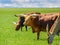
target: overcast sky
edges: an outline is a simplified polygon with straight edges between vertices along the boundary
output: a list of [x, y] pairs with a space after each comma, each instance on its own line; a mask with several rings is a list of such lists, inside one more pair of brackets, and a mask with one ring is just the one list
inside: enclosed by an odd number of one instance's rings
[[50, 7], [48, 8], [56, 7], [54, 8], [59, 7], [60, 7], [60, 0], [0, 0], [0, 7], [18, 7], [19, 9], [19, 7], [23, 8], [21, 7], [26, 8], [33, 8], [31, 7], [36, 8], [37, 8], [44, 7], [42, 8], [46, 7]]

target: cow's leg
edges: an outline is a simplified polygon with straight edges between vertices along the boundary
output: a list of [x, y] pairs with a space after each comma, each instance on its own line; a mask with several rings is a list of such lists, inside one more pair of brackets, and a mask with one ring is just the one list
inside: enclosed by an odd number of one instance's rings
[[39, 40], [39, 36], [40, 32], [37, 32], [37, 40]]
[[26, 32], [27, 30], [27, 26], [25, 26], [26, 28]]
[[32, 27], [32, 32], [35, 33], [36, 32]]
[[21, 30], [22, 32], [22, 28], [21, 26]]

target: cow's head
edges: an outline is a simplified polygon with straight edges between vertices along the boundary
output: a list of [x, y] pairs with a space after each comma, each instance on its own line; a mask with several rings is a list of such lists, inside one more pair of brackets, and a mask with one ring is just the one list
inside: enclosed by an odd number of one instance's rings
[[24, 25], [31, 26], [32, 24], [33, 22], [34, 24], [35, 18], [39, 15], [35, 14], [31, 14], [33, 15], [30, 15], [25, 18]]
[[23, 23], [25, 19], [25, 16], [21, 15], [17, 16], [16, 14], [15, 17], [18, 17], [18, 20], [15, 24], [15, 30], [19, 30], [20, 28], [24, 26]]
[[29, 15], [29, 16], [25, 18], [24, 25], [29, 26], [31, 26], [33, 34], [35, 32], [36, 32], [34, 28], [33, 28], [36, 22], [36, 20], [38, 16], [37, 14], [31, 14], [33, 15]]

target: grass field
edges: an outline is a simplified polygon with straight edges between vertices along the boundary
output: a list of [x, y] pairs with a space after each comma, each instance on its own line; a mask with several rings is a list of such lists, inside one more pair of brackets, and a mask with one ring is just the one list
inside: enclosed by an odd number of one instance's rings
[[[20, 14], [30, 12], [36, 12], [47, 13], [60, 12], [60, 8], [0, 8], [0, 45], [48, 45], [47, 40], [47, 33], [45, 32], [41, 32], [39, 41], [38, 39], [37, 41], [36, 37], [36, 33], [34, 34], [32, 33], [31, 28], [28, 27], [28, 31], [27, 32], [23, 26], [23, 31], [18, 30], [20, 31], [15, 31], [14, 28], [14, 24], [11, 22], [16, 21], [17, 21], [17, 18], [13, 16], [16, 14]], [[56, 36], [54, 39], [54, 43], [53, 41], [52, 45], [60, 45], [60, 36]]]

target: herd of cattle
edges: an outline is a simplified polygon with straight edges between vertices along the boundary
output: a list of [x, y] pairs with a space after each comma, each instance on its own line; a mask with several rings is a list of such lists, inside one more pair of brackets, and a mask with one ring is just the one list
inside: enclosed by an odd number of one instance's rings
[[25, 26], [26, 28], [26, 32], [27, 30], [27, 26], [30, 26], [32, 28], [32, 32], [35, 33], [37, 33], [37, 41], [39, 39], [39, 35], [41, 31], [43, 31], [47, 32], [48, 36], [48, 44], [51, 44], [52, 43], [55, 36], [56, 35], [58, 35], [59, 37], [60, 27], [59, 29], [60, 25], [60, 13], [49, 13], [43, 14], [36, 12], [30, 12], [32, 13], [20, 14], [14, 15], [14, 16], [19, 18], [17, 22], [15, 23], [16, 25], [15, 30], [19, 30], [21, 27], [21, 31], [22, 31], [22, 27]]

